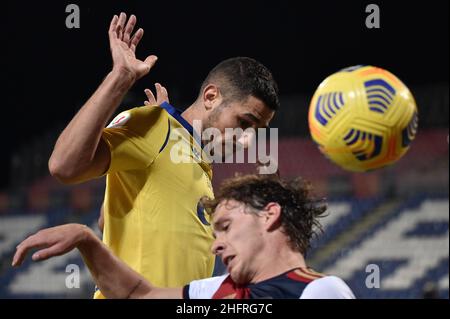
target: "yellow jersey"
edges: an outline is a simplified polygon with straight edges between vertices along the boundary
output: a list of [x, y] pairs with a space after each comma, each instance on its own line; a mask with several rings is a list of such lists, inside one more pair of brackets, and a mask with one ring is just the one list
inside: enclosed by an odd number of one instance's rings
[[[104, 206], [104, 223], [103, 242], [122, 260], [156, 286], [163, 287], [181, 287], [194, 280], [209, 277], [213, 274], [214, 257], [210, 250], [213, 240], [209, 217], [204, 211], [199, 201], [204, 196], [213, 197], [211, 165], [206, 162], [200, 143], [195, 140], [192, 126], [182, 117], [180, 112], [168, 103], [164, 103], [160, 106], [147, 106], [135, 108], [118, 115], [104, 131], [102, 137], [109, 147], [111, 155], [111, 161], [107, 173]], [[94, 298], [103, 298], [101, 292], [97, 291]]]

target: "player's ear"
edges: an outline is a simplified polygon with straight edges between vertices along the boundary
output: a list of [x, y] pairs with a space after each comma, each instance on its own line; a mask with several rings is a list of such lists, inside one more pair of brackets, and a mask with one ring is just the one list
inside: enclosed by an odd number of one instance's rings
[[274, 202], [269, 202], [266, 206], [264, 210], [264, 217], [265, 229], [269, 231], [275, 230], [277, 228], [281, 225], [281, 207], [279, 204]]
[[203, 100], [203, 104], [204, 104], [206, 110], [210, 110], [214, 108], [215, 106], [220, 105], [222, 101], [222, 97], [219, 89], [217, 85], [212, 84], [208, 84], [204, 89], [202, 93]]

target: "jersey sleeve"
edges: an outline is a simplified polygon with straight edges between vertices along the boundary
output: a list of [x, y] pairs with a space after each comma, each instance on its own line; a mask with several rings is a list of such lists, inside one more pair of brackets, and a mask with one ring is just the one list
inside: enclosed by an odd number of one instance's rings
[[228, 276], [228, 274], [223, 275], [200, 280], [193, 281], [187, 285], [183, 289], [183, 298], [186, 299], [212, 299], [212, 298], [223, 282]]
[[351, 290], [343, 280], [335, 276], [329, 276], [317, 279], [308, 284], [301, 295], [300, 299], [356, 299], [353, 293]]
[[157, 106], [145, 106], [136, 108], [123, 112], [116, 116], [112, 122], [103, 131], [102, 137], [108, 146], [111, 154], [111, 159], [109, 167], [106, 173], [113, 173], [119, 171], [138, 169], [142, 169], [148, 167], [158, 155], [168, 136], [169, 124], [169, 120], [167, 112], [163, 109]]

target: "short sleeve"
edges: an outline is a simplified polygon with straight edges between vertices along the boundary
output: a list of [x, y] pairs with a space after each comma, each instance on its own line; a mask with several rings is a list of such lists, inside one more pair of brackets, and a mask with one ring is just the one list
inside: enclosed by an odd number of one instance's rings
[[167, 112], [163, 109], [157, 106], [145, 106], [132, 109], [118, 114], [103, 132], [102, 137], [108, 146], [110, 151], [111, 157], [110, 165], [106, 173], [113, 173], [119, 171], [138, 169], [143, 169], [150, 166], [159, 153], [168, 136], [169, 124], [169, 120]]
[[300, 299], [356, 299], [353, 293], [351, 290], [343, 280], [335, 276], [328, 276], [315, 280], [308, 284], [301, 295]]
[[227, 273], [226, 275], [199, 280], [193, 281], [188, 285], [183, 288], [183, 298], [186, 299], [212, 299], [212, 298], [223, 282], [229, 275]]

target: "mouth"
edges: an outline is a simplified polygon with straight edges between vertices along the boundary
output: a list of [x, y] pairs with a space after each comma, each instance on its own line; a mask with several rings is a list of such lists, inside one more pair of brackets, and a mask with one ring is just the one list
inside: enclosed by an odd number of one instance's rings
[[228, 256], [224, 258], [223, 259], [222, 261], [227, 268], [228, 268], [228, 267], [230, 263], [234, 258], [236, 256]]

